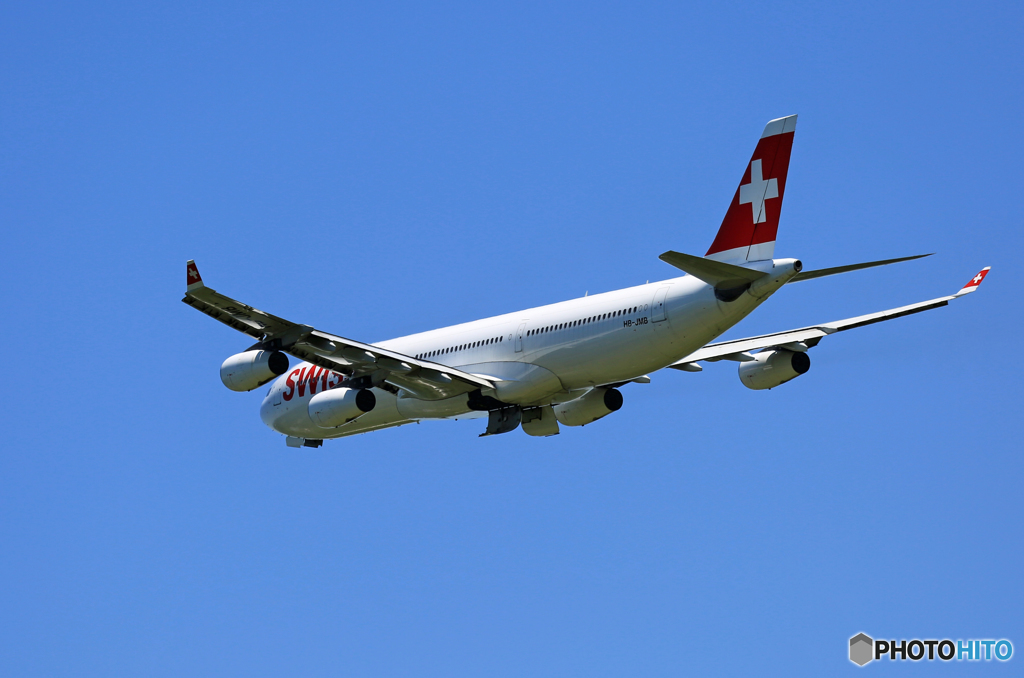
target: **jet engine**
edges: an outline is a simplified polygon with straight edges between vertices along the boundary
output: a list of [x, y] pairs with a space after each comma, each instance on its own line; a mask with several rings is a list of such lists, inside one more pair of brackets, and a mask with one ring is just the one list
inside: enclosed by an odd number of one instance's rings
[[250, 391], [268, 382], [274, 378], [286, 372], [289, 366], [289, 360], [285, 354], [277, 351], [250, 350], [230, 357], [223, 362], [220, 371], [221, 379], [225, 386], [234, 391], [241, 392]]
[[754, 355], [754, 360], [740, 363], [738, 370], [739, 376], [743, 385], [752, 390], [770, 389], [787, 382], [807, 372], [810, 367], [810, 359], [805, 352], [796, 352], [783, 349], [761, 351]]
[[623, 402], [623, 398], [620, 392], [613, 388], [595, 388], [579, 398], [553, 407], [557, 421], [567, 426], [582, 426], [593, 422], [621, 408]]
[[318, 426], [325, 428], [335, 428], [351, 421], [374, 409], [376, 402], [376, 398], [372, 391], [368, 389], [337, 388], [319, 393], [311, 398], [308, 405], [309, 418]]

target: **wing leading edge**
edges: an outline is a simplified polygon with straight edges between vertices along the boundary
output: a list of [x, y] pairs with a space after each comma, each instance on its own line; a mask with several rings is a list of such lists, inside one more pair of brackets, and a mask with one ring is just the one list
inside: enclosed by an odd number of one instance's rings
[[668, 367], [685, 371], [699, 371], [700, 367], [694, 364], [701, 361], [733, 360], [743, 362], [754, 359], [748, 352], [772, 348], [782, 348], [798, 351], [804, 351], [815, 346], [825, 337], [832, 334], [945, 306], [951, 301], [976, 290], [992, 267], [986, 267], [955, 294], [883, 311], [802, 328], [741, 339], [709, 344]]
[[364, 378], [374, 385], [406, 390], [413, 397], [429, 400], [440, 400], [483, 388], [493, 389], [494, 385], [491, 381], [442, 364], [421, 360], [396, 352], [321, 331], [310, 326], [291, 322], [220, 294], [203, 283], [193, 260], [187, 261], [187, 291], [182, 301], [211, 317], [258, 340], [253, 349], [280, 350], [322, 368], [340, 373], [351, 379]]

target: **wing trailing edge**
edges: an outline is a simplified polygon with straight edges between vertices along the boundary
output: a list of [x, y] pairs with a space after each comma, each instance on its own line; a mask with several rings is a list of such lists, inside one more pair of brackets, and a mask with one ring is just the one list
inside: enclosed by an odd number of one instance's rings
[[687, 371], [694, 371], [695, 363], [699, 361], [713, 362], [723, 360], [746, 361], [753, 358], [748, 352], [772, 348], [784, 348], [796, 351], [804, 351], [817, 345], [824, 337], [840, 332], [910, 315], [945, 306], [951, 301], [976, 290], [987, 275], [991, 267], [985, 267], [960, 290], [955, 294], [869, 314], [776, 333], [710, 344], [672, 364], [667, 367]]
[[357, 341], [318, 330], [310, 326], [292, 322], [260, 310], [224, 295], [204, 285], [194, 262], [190, 260], [187, 265], [188, 286], [183, 302], [226, 325], [259, 340], [251, 349], [280, 350], [299, 359], [352, 378], [365, 377], [374, 383], [389, 384], [395, 389], [404, 389], [415, 397], [430, 400], [438, 400], [480, 389], [492, 389], [495, 382], [447, 365], [419, 359], [371, 344]]

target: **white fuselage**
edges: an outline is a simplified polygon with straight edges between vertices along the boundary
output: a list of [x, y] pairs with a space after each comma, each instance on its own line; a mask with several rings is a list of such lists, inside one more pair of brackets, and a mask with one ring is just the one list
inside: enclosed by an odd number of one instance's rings
[[[769, 260], [748, 266], [772, 274], [731, 302], [719, 301], [713, 288], [690, 275], [497, 316], [381, 342], [377, 346], [500, 381], [496, 395], [503, 401], [525, 406], [546, 405], [575, 399], [594, 386], [626, 382], [669, 365], [707, 344], [740, 321], [795, 274], [792, 260]], [[290, 436], [321, 439], [341, 437], [429, 418], [448, 418], [468, 415], [469, 409], [459, 405], [429, 404], [434, 410], [423, 410], [424, 401], [416, 401], [411, 409], [402, 397], [376, 388], [377, 404], [372, 411], [341, 427], [329, 430], [315, 425], [307, 413], [311, 388], [297, 388], [297, 381], [311, 365], [303, 362], [275, 380], [262, 404], [261, 417], [270, 428]], [[325, 385], [334, 387], [341, 377], [332, 377]]]

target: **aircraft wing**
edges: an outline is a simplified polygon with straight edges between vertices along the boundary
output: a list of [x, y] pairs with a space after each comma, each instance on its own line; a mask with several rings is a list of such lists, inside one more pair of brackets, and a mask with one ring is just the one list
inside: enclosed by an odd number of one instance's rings
[[986, 267], [956, 294], [874, 313], [797, 329], [747, 338], [710, 344], [669, 366], [684, 371], [700, 371], [695, 363], [702, 361], [732, 360], [742, 362], [755, 359], [749, 352], [771, 348], [782, 348], [801, 352], [815, 346], [825, 337], [832, 334], [941, 307], [946, 305], [951, 301], [976, 290], [991, 268]]
[[227, 297], [204, 285], [194, 261], [187, 262], [187, 289], [183, 302], [219, 321], [258, 340], [253, 349], [280, 350], [300, 359], [354, 379], [366, 377], [368, 383], [385, 388], [390, 384], [393, 390], [404, 389], [415, 397], [427, 400], [444, 399], [482, 388], [494, 388], [492, 381], [442, 364], [421, 360], [396, 352], [321, 331], [310, 326], [291, 322]]

